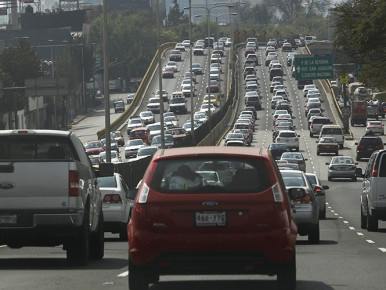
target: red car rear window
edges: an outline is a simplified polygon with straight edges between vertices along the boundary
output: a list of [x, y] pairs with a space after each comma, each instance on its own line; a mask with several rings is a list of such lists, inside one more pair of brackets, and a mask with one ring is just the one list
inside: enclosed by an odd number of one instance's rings
[[254, 193], [263, 191], [271, 186], [267, 168], [264, 159], [217, 158], [209, 157], [210, 158], [188, 159], [171, 159], [158, 161], [155, 173], [150, 186], [154, 190], [161, 193], [174, 193], [178, 194], [191, 193], [203, 193], [207, 194], [224, 193]]

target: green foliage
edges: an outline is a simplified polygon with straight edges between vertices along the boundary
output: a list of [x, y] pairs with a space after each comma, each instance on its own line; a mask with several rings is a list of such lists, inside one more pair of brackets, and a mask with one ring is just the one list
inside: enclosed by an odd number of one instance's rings
[[[153, 57], [156, 50], [156, 27], [153, 21], [153, 15], [150, 15], [151, 12], [136, 13], [128, 12], [129, 13], [116, 15], [110, 14], [108, 18], [108, 45], [110, 69], [111, 78], [118, 77], [126, 78], [127, 77], [136, 77], [141, 76], [145, 73], [150, 62]], [[101, 16], [93, 20], [91, 26], [90, 35], [93, 42], [97, 43], [96, 50], [97, 55], [103, 56], [103, 17]], [[167, 37], [171, 36], [168, 33]]]
[[177, 26], [181, 23], [187, 23], [188, 21], [188, 17], [185, 15], [183, 10], [180, 10], [179, 3], [178, 5], [177, 0], [173, 0], [172, 2], [172, 6], [168, 14], [167, 22], [167, 26], [168, 28], [172, 28]]
[[386, 73], [385, 69], [386, 63], [386, 49], [385, 26], [384, 22], [386, 18], [386, 0], [356, 0], [340, 5], [333, 9], [334, 16], [336, 17], [335, 37], [334, 45], [336, 49], [340, 49], [346, 53], [353, 62], [364, 65], [359, 80], [369, 87], [377, 87], [380, 89], [386, 89]]
[[[36, 50], [31, 48], [25, 39], [20, 39], [17, 47], [11, 47], [5, 50], [0, 56], [0, 65], [1, 69], [0, 73], [0, 77], [3, 83], [3, 87], [24, 87], [24, 80], [28, 78], [35, 78], [41, 75], [40, 66], [41, 62], [36, 53]], [[15, 111], [24, 108], [26, 101], [24, 97], [24, 89], [12, 89], [10, 90], [4, 90], [4, 97], [0, 102], [0, 111], [3, 112]]]

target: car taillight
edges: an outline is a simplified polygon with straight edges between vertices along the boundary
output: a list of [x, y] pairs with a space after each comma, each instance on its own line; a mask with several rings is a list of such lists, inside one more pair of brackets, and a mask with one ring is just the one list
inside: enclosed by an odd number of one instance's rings
[[370, 129], [370, 126], [367, 126], [367, 129]]
[[306, 194], [304, 198], [294, 200], [295, 203], [309, 203], [309, 204], [313, 202], [312, 197], [310, 194]]
[[313, 128], [314, 124], [311, 124], [311, 128]]
[[79, 196], [80, 194], [80, 192], [79, 187], [80, 189], [79, 183], [80, 181], [79, 176], [79, 172], [77, 171], [72, 170], [70, 171], [69, 172], [69, 196]]
[[299, 161], [298, 164], [304, 164], [304, 161]]
[[378, 175], [378, 163], [374, 163], [373, 169], [372, 172], [372, 177], [377, 177]]
[[376, 145], [375, 148], [378, 149], [382, 149], [384, 147], [381, 145]]
[[382, 129], [382, 126], [379, 126], [378, 129]]
[[351, 169], [351, 170], [355, 170], [356, 168], [356, 166], [352, 166]]
[[139, 195], [138, 202], [141, 204], [145, 204], [147, 201], [149, 190], [149, 188], [145, 182], [141, 188], [141, 192], [140, 190]]
[[359, 145], [358, 144], [357, 149], [364, 149], [366, 147], [363, 145]]
[[104, 203], [117, 203], [122, 204], [122, 200], [119, 194], [109, 194], [105, 195], [105, 196], [103, 200]]
[[276, 184], [272, 186], [272, 190], [274, 201], [277, 203], [281, 203], [283, 201], [283, 197], [281, 193], [280, 189], [277, 183]]
[[335, 170], [335, 167], [332, 166], [328, 168], [331, 170]]

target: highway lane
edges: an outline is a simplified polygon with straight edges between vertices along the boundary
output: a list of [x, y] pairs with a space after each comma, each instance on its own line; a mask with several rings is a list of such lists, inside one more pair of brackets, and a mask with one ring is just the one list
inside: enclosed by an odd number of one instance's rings
[[[297, 89], [295, 81], [288, 74], [290, 70], [286, 70], [285, 82], [290, 93], [295, 117], [294, 121], [302, 140], [299, 150], [308, 158], [306, 171], [318, 173], [323, 183], [331, 187], [326, 193], [328, 202], [327, 219], [320, 222], [321, 228], [321, 241], [319, 245], [308, 244], [306, 237], [298, 237], [297, 247], [298, 289], [304, 290], [315, 289], [382, 289], [384, 282], [384, 262], [386, 258], [386, 226], [384, 222], [380, 222], [380, 232], [370, 233], [359, 228], [359, 199], [361, 187], [361, 180], [354, 182], [346, 180], [331, 182], [327, 181], [327, 167], [324, 163], [330, 160], [331, 156], [316, 156], [316, 138], [310, 138], [304, 113], [304, 100], [301, 90]], [[118, 241], [116, 235], [106, 234], [106, 254], [102, 261], [92, 262], [86, 267], [73, 268], [66, 265], [65, 252], [60, 248], [24, 248], [16, 250], [0, 247], [0, 289], [19, 289], [23, 288], [38, 289], [127, 289], [127, 243]], [[276, 289], [276, 277], [238, 275], [240, 276], [179, 276], [161, 277], [161, 283], [152, 285], [150, 290], [190, 290], [197, 289], [208, 290], [219, 289], [223, 290], [246, 289]], [[258, 74], [263, 95], [264, 110], [258, 112], [259, 119], [253, 146], [268, 146], [272, 139], [272, 115], [268, 100], [272, 94], [267, 91], [269, 81], [267, 68], [259, 65]], [[339, 153], [355, 157], [353, 143], [365, 132], [363, 127], [352, 128], [354, 140], [346, 140], [344, 149]], [[93, 119], [86, 119], [77, 125], [90, 132], [81, 136], [85, 138], [92, 137], [99, 120], [104, 120], [100, 114]], [[334, 114], [325, 102], [323, 106], [330, 119], [334, 120]], [[263, 49], [258, 50], [260, 64], [263, 60], [262, 55]], [[281, 60], [285, 59], [286, 54], [279, 53]], [[362, 161], [358, 163], [363, 169], [366, 163]]]

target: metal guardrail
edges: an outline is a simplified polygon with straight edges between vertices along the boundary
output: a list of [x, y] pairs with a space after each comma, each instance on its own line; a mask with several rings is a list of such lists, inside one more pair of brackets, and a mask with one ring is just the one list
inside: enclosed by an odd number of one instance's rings
[[[154, 71], [158, 64], [158, 50], [157, 50], [146, 72], [144, 77], [141, 82], [130, 105], [120, 117], [110, 124], [111, 131], [115, 131], [125, 123], [132, 113], [134, 109], [138, 103], [143, 101], [149, 81], [150, 81]], [[162, 54], [168, 49], [172, 48], [177, 44], [174, 42], [167, 43], [161, 44], [160, 51]], [[105, 137], [105, 127], [97, 132], [98, 139], [101, 139]]]

